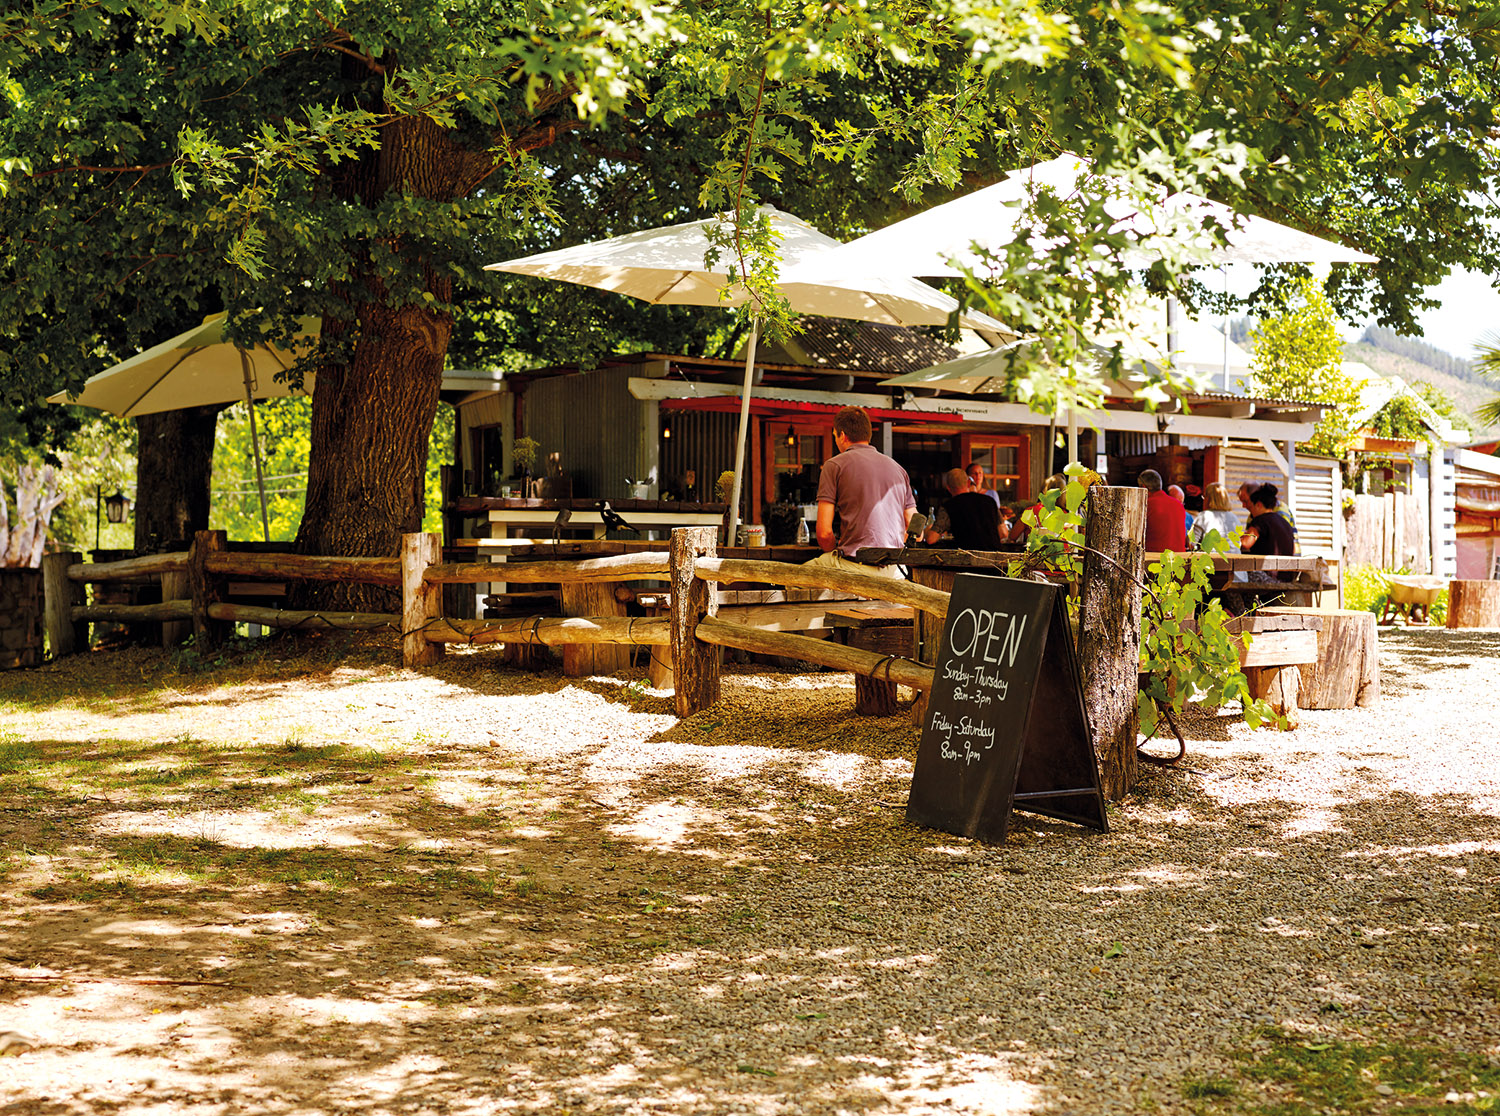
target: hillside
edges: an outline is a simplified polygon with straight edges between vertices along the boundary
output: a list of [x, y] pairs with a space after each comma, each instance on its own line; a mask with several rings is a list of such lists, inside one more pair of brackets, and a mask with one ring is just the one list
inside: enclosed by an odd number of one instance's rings
[[1346, 359], [1364, 363], [1383, 375], [1396, 375], [1409, 382], [1425, 381], [1448, 395], [1462, 412], [1471, 418], [1475, 408], [1496, 396], [1497, 387], [1483, 380], [1471, 364], [1424, 343], [1397, 337], [1388, 330], [1367, 329], [1359, 341], [1345, 345]]

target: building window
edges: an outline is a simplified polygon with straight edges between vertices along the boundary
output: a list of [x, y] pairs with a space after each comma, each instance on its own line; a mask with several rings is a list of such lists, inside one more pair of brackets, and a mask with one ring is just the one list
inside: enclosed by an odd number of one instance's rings
[[764, 424], [768, 446], [768, 457], [772, 464], [772, 481], [771, 496], [774, 502], [810, 503], [815, 500], [820, 468], [827, 455], [825, 434], [788, 424], [777, 423], [768, 419]]
[[978, 463], [984, 472], [983, 487], [995, 490], [1003, 501], [1018, 501], [1030, 496], [1027, 463], [1027, 436], [977, 435], [965, 435], [963, 448], [964, 460], [961, 467], [967, 468], [971, 463]]

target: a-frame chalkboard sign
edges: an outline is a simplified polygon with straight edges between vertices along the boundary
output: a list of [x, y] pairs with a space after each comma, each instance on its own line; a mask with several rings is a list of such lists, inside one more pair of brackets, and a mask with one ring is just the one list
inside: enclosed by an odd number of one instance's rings
[[973, 574], [956, 575], [905, 815], [914, 824], [992, 843], [1004, 842], [1013, 808], [1107, 830], [1103, 796], [1077, 661], [1060, 588], [1045, 583]]

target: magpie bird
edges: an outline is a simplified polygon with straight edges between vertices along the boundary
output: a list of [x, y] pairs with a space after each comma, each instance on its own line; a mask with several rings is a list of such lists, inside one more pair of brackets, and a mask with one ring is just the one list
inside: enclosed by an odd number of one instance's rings
[[639, 535], [639, 530], [631, 525], [613, 509], [608, 501], [604, 500], [599, 502], [597, 506], [604, 524], [610, 529], [620, 531], [628, 531]]

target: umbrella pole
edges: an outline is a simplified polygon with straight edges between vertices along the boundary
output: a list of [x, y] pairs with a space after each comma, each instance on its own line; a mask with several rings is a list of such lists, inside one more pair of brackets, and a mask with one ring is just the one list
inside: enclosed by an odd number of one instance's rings
[[252, 445], [263, 528], [263, 541], [269, 542], [268, 514], [256, 420], [252, 377], [248, 355], [244, 351], [240, 350], [245, 389], [245, 396], [249, 412]]
[[751, 326], [747, 345], [745, 367], [734, 467], [734, 477], [729, 514], [729, 526], [726, 546], [736, 546], [736, 535], [739, 522], [739, 507], [743, 483], [743, 469], [749, 425], [750, 402], [753, 385], [753, 374], [760, 322], [759, 315], [751, 317]]

